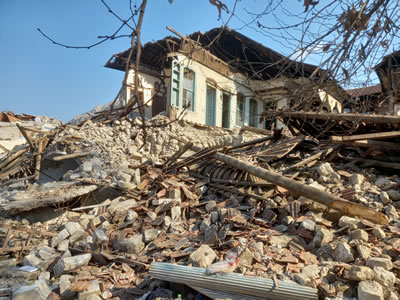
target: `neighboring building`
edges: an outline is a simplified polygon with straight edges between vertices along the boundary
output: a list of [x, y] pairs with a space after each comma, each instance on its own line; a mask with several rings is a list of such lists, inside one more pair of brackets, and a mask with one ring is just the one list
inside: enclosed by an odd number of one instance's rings
[[376, 85], [360, 88], [347, 90], [346, 91], [349, 96], [349, 100], [343, 101], [343, 107], [345, 112], [360, 113], [368, 113], [383, 114], [388, 113], [389, 109], [387, 98], [382, 93], [382, 88], [380, 84]]
[[[277, 125], [272, 121], [259, 119], [259, 114], [268, 109], [279, 109], [288, 108], [309, 110], [318, 107], [325, 110], [341, 112], [341, 103], [336, 100], [342, 89], [330, 80], [322, 90], [308, 78], [314, 73], [321, 74], [315, 66], [294, 61], [268, 48], [229, 28], [222, 27], [213, 29], [205, 33], [194, 33], [187, 37], [167, 37], [161, 40], [145, 44], [142, 49], [139, 75], [140, 85], [139, 89], [141, 97], [146, 104], [145, 113], [146, 117], [151, 117], [163, 111], [170, 113], [173, 109], [178, 114], [185, 109], [184, 119], [203, 124], [231, 128], [246, 125], [261, 128], [269, 128]], [[111, 56], [105, 67], [125, 71], [129, 50]], [[135, 52], [130, 63], [130, 70], [128, 78], [128, 86], [121, 100], [126, 102], [133, 97], [134, 89]]]
[[381, 83], [383, 94], [387, 97], [388, 112], [391, 114], [400, 115], [400, 50], [393, 53], [384, 57], [382, 61], [374, 68], [377, 74]]

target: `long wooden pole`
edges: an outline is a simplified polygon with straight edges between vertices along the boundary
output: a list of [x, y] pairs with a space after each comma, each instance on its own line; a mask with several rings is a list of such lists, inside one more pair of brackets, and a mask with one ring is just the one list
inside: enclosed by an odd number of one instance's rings
[[[227, 155], [218, 152], [214, 154], [214, 158], [236, 168], [247, 172], [274, 184], [281, 186], [292, 192], [310, 199], [311, 200], [325, 205], [331, 208], [342, 211], [345, 215], [354, 216], [366, 219], [375, 223], [383, 225], [387, 224], [388, 220], [384, 214], [373, 210], [363, 206], [338, 197], [327, 192], [291, 179], [279, 174], [253, 165]], [[201, 150], [196, 147], [192, 150]]]

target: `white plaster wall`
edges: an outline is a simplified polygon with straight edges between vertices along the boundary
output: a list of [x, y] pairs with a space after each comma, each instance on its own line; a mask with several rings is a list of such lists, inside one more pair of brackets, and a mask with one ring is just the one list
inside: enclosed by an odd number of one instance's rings
[[[153, 91], [154, 91], [156, 82], [161, 83], [160, 79], [156, 77], [146, 73], [139, 73], [139, 91], [143, 93], [143, 97], [144, 103], [148, 103], [145, 109], [145, 118], [151, 118], [151, 110]], [[134, 91], [135, 71], [131, 69], [129, 72], [127, 81], [128, 87], [126, 93], [126, 98], [122, 101], [127, 101], [133, 95]]]
[[[237, 93], [241, 93], [246, 97], [245, 102], [245, 125], [248, 125], [249, 104], [249, 100], [252, 96], [252, 91], [239, 82], [244, 81], [240, 74], [234, 75], [230, 78], [219, 73], [207, 67], [196, 61], [190, 60], [185, 56], [177, 56], [177, 58], [183, 66], [189, 68], [195, 72], [195, 107], [194, 112], [186, 110], [183, 117], [184, 119], [198, 123], [205, 124], [206, 112], [206, 95], [208, 83], [207, 82], [207, 78], [212, 79], [216, 82], [217, 87], [216, 100], [216, 126], [222, 126], [222, 95], [225, 92], [231, 95], [230, 108], [230, 128], [240, 127], [236, 125], [236, 107], [237, 101], [236, 97]], [[263, 111], [263, 106], [262, 102], [257, 100], [258, 102], [259, 113]], [[170, 88], [168, 88], [168, 105], [170, 105]], [[262, 128], [262, 124], [258, 124], [258, 128]], [[168, 79], [168, 86], [170, 86], [170, 82]]]

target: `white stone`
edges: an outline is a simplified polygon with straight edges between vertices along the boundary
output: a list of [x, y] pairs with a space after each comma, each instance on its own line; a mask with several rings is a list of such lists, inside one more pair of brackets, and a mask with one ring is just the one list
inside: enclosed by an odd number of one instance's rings
[[383, 204], [387, 204], [390, 203], [390, 198], [387, 192], [383, 191], [381, 191], [380, 194], [380, 199]]
[[353, 174], [350, 178], [350, 183], [354, 185], [356, 185], [356, 184], [360, 185], [362, 184], [364, 180], [364, 176], [361, 174]]
[[214, 260], [216, 256], [215, 252], [207, 245], [201, 245], [197, 250], [190, 254], [189, 259], [189, 264], [192, 264], [192, 266], [197, 267], [201, 267], [206, 268], [210, 265], [211, 265]]
[[334, 259], [338, 261], [347, 263], [348, 262], [354, 261], [354, 257], [352, 253], [351, 248], [348, 244], [344, 242], [340, 242], [337, 246], [333, 252]]
[[382, 300], [384, 299], [382, 286], [378, 283], [374, 281], [361, 281], [358, 286], [357, 290], [358, 294], [358, 300]]
[[400, 191], [392, 189], [390, 190], [388, 190], [387, 193], [391, 200], [394, 201], [400, 201]]
[[390, 222], [391, 221], [397, 221], [399, 217], [395, 207], [392, 205], [388, 205], [385, 210], [385, 213], [388, 217]]
[[358, 225], [360, 222], [360, 220], [346, 216], [342, 216], [339, 220], [338, 223], [339, 227], [343, 228], [344, 227], [348, 226], [350, 230], [352, 230], [357, 229]]
[[391, 270], [393, 267], [393, 265], [390, 259], [386, 258], [378, 257], [372, 257], [374, 258], [369, 258], [366, 263], [366, 265], [372, 268], [378, 266], [382, 267], [386, 270]]
[[343, 274], [343, 278], [351, 280], [359, 281], [372, 280], [374, 279], [375, 274], [373, 270], [371, 268], [363, 266], [352, 266], [349, 268], [345, 269]]
[[372, 269], [375, 273], [375, 280], [383, 286], [389, 289], [393, 287], [396, 281], [396, 276], [391, 272], [384, 269], [383, 267], [376, 266]]
[[13, 300], [46, 300], [51, 291], [45, 280], [38, 280], [32, 285], [26, 285], [22, 286], [13, 293]]
[[53, 268], [53, 269], [55, 276], [58, 276], [64, 273], [64, 272], [68, 272], [76, 269], [80, 267], [88, 265], [89, 262], [91, 258], [91, 253], [86, 253], [88, 254], [84, 254], [71, 257], [65, 257], [60, 260]]
[[386, 237], [386, 235], [384, 231], [380, 228], [375, 228], [372, 230], [372, 234], [377, 237], [381, 239], [387, 238]]
[[305, 219], [302, 223], [301, 221], [300, 227], [313, 232], [314, 230], [315, 232], [316, 225], [317, 224], [313, 221], [309, 219]]
[[369, 234], [365, 231], [360, 229], [356, 229], [358, 230], [352, 231], [350, 235], [352, 239], [360, 240], [363, 241], [367, 242], [369, 238], [368, 235]]

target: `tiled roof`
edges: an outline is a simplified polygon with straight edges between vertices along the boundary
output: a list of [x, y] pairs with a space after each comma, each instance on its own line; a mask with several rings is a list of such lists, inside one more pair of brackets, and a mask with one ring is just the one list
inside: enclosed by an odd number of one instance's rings
[[348, 95], [354, 98], [360, 97], [362, 96], [366, 96], [374, 94], [378, 94], [382, 92], [382, 89], [380, 84], [377, 85], [369, 86], [362, 88], [353, 89], [347, 90], [345, 91], [349, 94]]

